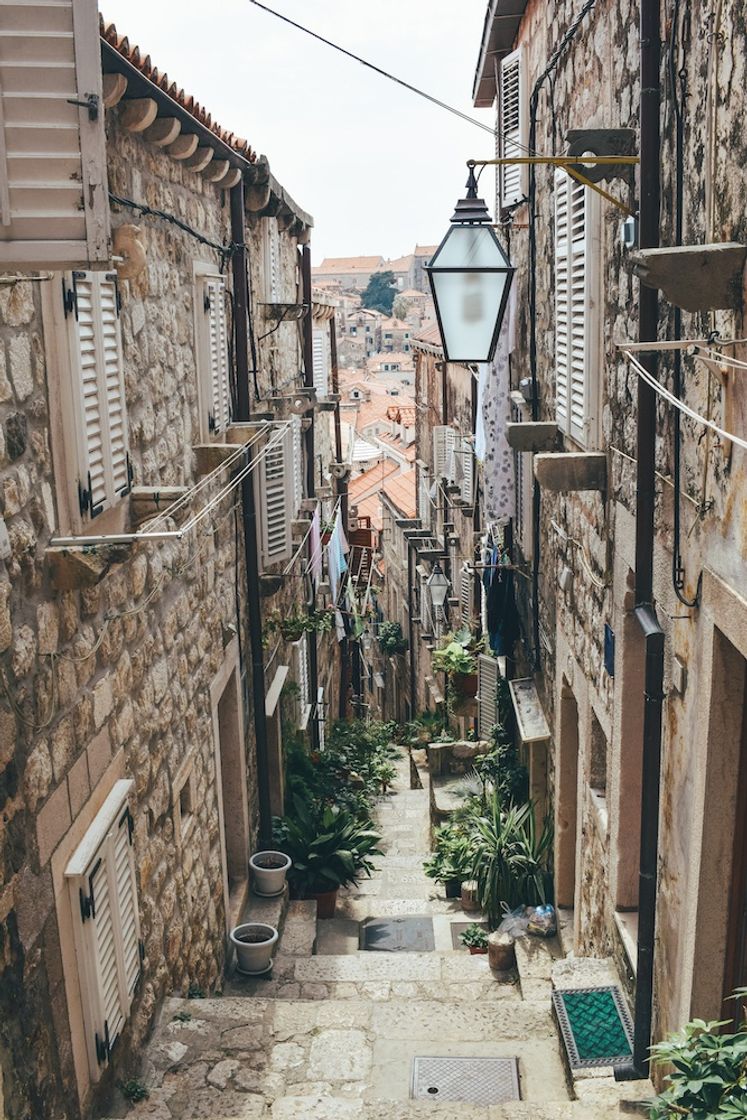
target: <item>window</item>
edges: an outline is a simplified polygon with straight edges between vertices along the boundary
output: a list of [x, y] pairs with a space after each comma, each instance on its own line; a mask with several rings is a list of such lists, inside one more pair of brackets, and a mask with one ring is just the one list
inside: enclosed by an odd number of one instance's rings
[[418, 494], [418, 516], [421, 523], [424, 528], [430, 528], [432, 521], [432, 502], [430, 496], [430, 480], [428, 475], [419, 467]]
[[293, 449], [292, 454], [293, 488], [293, 498], [291, 512], [291, 517], [296, 517], [299, 512], [304, 495], [304, 462], [301, 420], [300, 416], [293, 416], [291, 420], [292, 440]]
[[294, 649], [296, 683], [299, 691], [298, 698], [297, 720], [299, 729], [303, 730], [307, 728], [311, 712], [310, 695], [310, 683], [308, 645], [308, 635], [304, 634], [302, 638], [293, 643]]
[[[533, 491], [534, 487], [533, 466], [533, 456], [531, 452], [513, 451], [515, 471], [514, 477], [515, 497], [514, 537], [525, 558], [533, 556]], [[517, 391], [511, 394], [511, 418], [514, 423], [522, 422], [531, 417], [530, 408]]]
[[460, 602], [462, 621], [462, 625], [469, 625], [474, 615], [474, 582], [473, 571], [466, 566], [461, 569], [459, 591], [460, 589]]
[[66, 868], [65, 874], [69, 886], [90, 1068], [93, 1080], [97, 1080], [106, 1064], [128, 1017], [135, 989], [140, 975], [142, 952], [140, 943], [133, 842], [133, 819], [127, 803], [128, 796], [134, 784], [133, 780], [118, 780]]
[[[528, 139], [528, 125], [525, 70], [523, 62], [522, 47], [503, 58], [500, 71], [500, 118], [498, 132], [499, 154], [501, 158], [526, 155]], [[527, 167], [523, 165], [504, 165], [500, 171], [500, 205], [506, 208], [526, 197], [528, 189]]]
[[254, 473], [255, 483], [255, 498], [259, 522], [260, 565], [265, 570], [273, 564], [288, 561], [292, 554], [291, 522], [296, 476], [293, 467], [294, 434], [292, 425], [287, 424], [269, 428], [267, 440], [258, 455], [259, 467]]
[[459, 484], [461, 492], [461, 499], [468, 505], [472, 505], [474, 501], [474, 464], [473, 449], [471, 440], [465, 437], [458, 437], [455, 442], [453, 454], [453, 468], [450, 472], [452, 478]]
[[276, 220], [268, 217], [265, 221], [265, 242], [264, 265], [265, 269], [264, 284], [265, 302], [270, 303], [280, 302], [280, 267], [279, 232]]
[[433, 427], [433, 473], [435, 477], [449, 477], [450, 460], [456, 444], [456, 433], [452, 427], [442, 425]]
[[330, 351], [329, 329], [314, 327], [312, 333], [313, 357], [313, 380], [317, 395], [319, 398], [327, 397], [329, 392], [329, 377], [331, 360]]
[[599, 297], [598, 265], [600, 232], [599, 196], [561, 171], [555, 176], [556, 417], [559, 429], [585, 448], [595, 447], [598, 439], [599, 375]]
[[190, 759], [182, 768], [174, 782], [174, 828], [176, 841], [178, 846], [185, 841], [192, 829], [194, 822], [194, 813], [196, 801], [195, 788], [194, 760]]
[[[0, 34], [0, 56], [3, 60], [3, 80], [0, 86], [0, 262], [0, 271], [74, 267], [109, 261], [109, 207], [107, 195], [105, 137], [97, 5], [95, 0], [60, 0], [54, 4], [14, 3], [6, 9]], [[91, 119], [86, 102], [89, 97], [97, 97], [98, 112]]]
[[59, 376], [56, 380], [62, 437], [55, 456], [64, 473], [69, 521], [77, 529], [119, 502], [130, 491], [132, 476], [128, 451], [128, 437], [119, 312], [119, 295], [115, 273], [75, 271], [48, 285], [45, 307], [50, 311], [48, 343], [54, 344]]
[[224, 432], [231, 420], [231, 399], [228, 354], [228, 328], [227, 323], [225, 281], [224, 277], [209, 270], [209, 266], [197, 265], [195, 279], [195, 316], [200, 412], [200, 429], [202, 438], [206, 439]]
[[497, 722], [498, 716], [498, 688], [500, 675], [497, 659], [491, 656], [479, 654], [478, 659], [478, 734], [481, 739], [488, 739]]

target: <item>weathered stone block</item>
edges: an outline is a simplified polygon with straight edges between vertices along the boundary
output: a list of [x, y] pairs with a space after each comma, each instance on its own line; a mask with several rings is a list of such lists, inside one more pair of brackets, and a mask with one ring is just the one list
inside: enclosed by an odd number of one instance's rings
[[6, 581], [0, 582], [0, 652], [3, 652], [9, 648], [12, 642], [12, 624], [10, 610], [10, 583]]
[[47, 863], [52, 853], [71, 825], [71, 817], [68, 793], [67, 782], [63, 782], [54, 792], [38, 814], [36, 823], [40, 865], [42, 869]]
[[88, 798], [90, 791], [87, 754], [84, 752], [73, 765], [68, 774], [68, 789], [72, 816], [74, 820]]
[[111, 744], [108, 728], [104, 727], [89, 745], [87, 749], [88, 765], [91, 788], [95, 788], [111, 760]]
[[526, 421], [519, 423], [507, 422], [506, 429], [507, 441], [513, 449], [523, 452], [534, 452], [549, 451], [557, 447], [559, 434], [556, 423]]
[[39, 604], [37, 611], [38, 651], [40, 655], [49, 655], [57, 652], [59, 639], [59, 614], [56, 604], [52, 602]]
[[73, 721], [70, 716], [65, 716], [58, 724], [52, 732], [50, 742], [53, 771], [56, 784], [61, 782], [69, 767], [76, 753], [76, 742]]
[[108, 675], [98, 681], [94, 688], [93, 695], [93, 711], [94, 727], [98, 731], [110, 714], [113, 706], [112, 685], [111, 677]]
[[32, 372], [30, 338], [24, 334], [18, 334], [11, 338], [9, 345], [9, 353], [10, 375], [17, 399], [21, 401], [26, 400], [31, 394], [33, 390], [33, 376]]
[[6, 455], [12, 462], [21, 457], [26, 450], [28, 441], [28, 425], [26, 416], [21, 413], [13, 413], [6, 419], [4, 428]]
[[588, 490], [607, 490], [607, 458], [603, 453], [589, 452], [571, 452], [569, 453], [544, 453], [536, 455], [534, 459], [534, 474], [541, 486], [554, 492], [566, 492]]
[[45, 799], [51, 786], [53, 778], [53, 770], [50, 752], [46, 741], [42, 740], [38, 742], [28, 757], [24, 773], [23, 785], [26, 804], [30, 814], [34, 813], [39, 802]]

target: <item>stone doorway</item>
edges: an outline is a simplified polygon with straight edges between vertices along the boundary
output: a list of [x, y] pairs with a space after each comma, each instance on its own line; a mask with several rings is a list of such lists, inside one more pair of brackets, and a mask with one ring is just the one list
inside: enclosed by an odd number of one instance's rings
[[742, 1021], [747, 1004], [747, 1000], [734, 1001], [730, 997], [735, 989], [747, 987], [747, 707], [743, 706], [733, 853], [723, 996], [724, 1000], [723, 1017], [738, 1023]]
[[560, 694], [559, 715], [558, 757], [555, 831], [556, 838], [555, 859], [556, 900], [559, 907], [573, 909], [576, 883], [578, 795], [579, 718], [577, 701], [569, 682], [563, 677]]
[[248, 888], [248, 861], [250, 841], [246, 775], [246, 754], [243, 730], [243, 718], [237, 644], [235, 640], [227, 648], [223, 665], [214, 679], [211, 688], [211, 699], [217, 782], [227, 930], [235, 925], [243, 908]]

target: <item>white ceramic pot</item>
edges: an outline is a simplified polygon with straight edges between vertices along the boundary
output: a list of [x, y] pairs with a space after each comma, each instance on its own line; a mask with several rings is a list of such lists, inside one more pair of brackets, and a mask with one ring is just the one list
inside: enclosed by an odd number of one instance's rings
[[237, 955], [237, 967], [240, 972], [250, 975], [259, 975], [268, 971], [272, 966], [272, 954], [279, 935], [275, 927], [262, 923], [250, 922], [239, 925], [230, 931], [230, 938]]
[[287, 873], [291, 866], [292, 861], [286, 854], [278, 851], [267, 850], [254, 853], [250, 858], [249, 863], [253, 880], [253, 887], [255, 894], [265, 897], [274, 897], [280, 895], [284, 890]]

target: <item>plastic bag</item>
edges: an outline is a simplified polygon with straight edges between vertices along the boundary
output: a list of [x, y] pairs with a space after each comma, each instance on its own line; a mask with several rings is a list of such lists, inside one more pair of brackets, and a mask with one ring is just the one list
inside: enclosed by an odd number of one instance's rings
[[532, 908], [520, 906], [514, 910], [506, 913], [498, 927], [496, 932], [500, 934], [507, 934], [514, 939], [525, 936], [528, 932], [529, 912]]
[[557, 931], [557, 925], [555, 911], [553, 906], [548, 904], [536, 907], [529, 908], [527, 931], [530, 935], [546, 938], [554, 936]]

